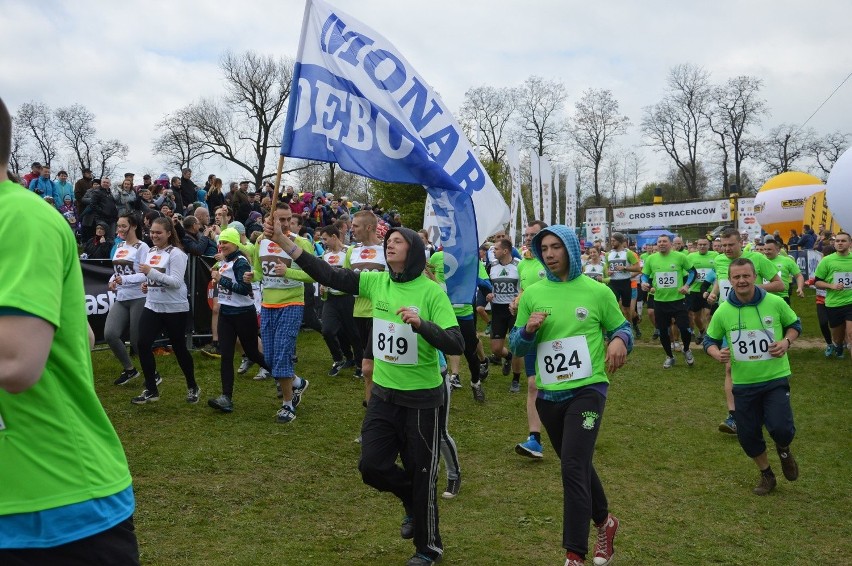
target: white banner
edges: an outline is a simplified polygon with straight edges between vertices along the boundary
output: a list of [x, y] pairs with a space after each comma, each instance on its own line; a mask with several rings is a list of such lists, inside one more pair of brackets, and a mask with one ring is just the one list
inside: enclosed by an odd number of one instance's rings
[[541, 212], [541, 195], [540, 172], [540, 163], [539, 156], [536, 151], [531, 149], [530, 152], [531, 182], [531, 189], [533, 205], [533, 213], [534, 219], [538, 219], [543, 220]]
[[761, 225], [757, 220], [754, 210], [754, 198], [738, 198], [738, 229], [741, 233], [745, 231], [748, 235], [747, 241], [753, 241], [754, 238], [761, 235], [762, 231]]
[[429, 239], [437, 248], [440, 244], [441, 238], [439, 223], [437, 215], [433, 207], [431, 196], [427, 193], [426, 201], [424, 210], [423, 229], [427, 231]]
[[517, 236], [518, 208], [521, 204], [520, 161], [518, 148], [514, 145], [510, 145], [507, 150], [507, 161], [509, 169], [511, 185], [510, 210], [510, 222], [509, 231], [510, 237], [514, 244], [517, 240]]
[[553, 166], [554, 174], [554, 181], [553, 186], [555, 198], [554, 207], [555, 212], [554, 216], [555, 220], [555, 223], [559, 223], [560, 213], [560, 187], [559, 168], [558, 164]]
[[565, 209], [564, 224], [569, 227], [576, 227], [577, 223], [576, 172], [573, 170], [569, 170], [566, 175], [565, 184]]
[[552, 170], [551, 165], [547, 157], [543, 156], [540, 159], [540, 174], [542, 194], [542, 219], [549, 225], [553, 223], [552, 210]]
[[701, 224], [722, 224], [731, 222], [729, 200], [715, 200], [689, 203], [654, 205], [613, 209], [613, 228], [621, 230], [627, 230], [646, 229], [655, 226], [666, 227]]
[[606, 208], [588, 208], [586, 211], [586, 238], [587, 242], [592, 243], [599, 240], [605, 245], [609, 239], [609, 232], [606, 220]]

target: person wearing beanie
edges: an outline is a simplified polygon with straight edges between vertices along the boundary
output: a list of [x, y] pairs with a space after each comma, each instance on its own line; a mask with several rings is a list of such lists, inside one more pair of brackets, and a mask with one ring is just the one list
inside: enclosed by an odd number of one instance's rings
[[233, 411], [234, 367], [233, 363], [236, 341], [239, 339], [247, 358], [267, 371], [269, 368], [258, 348], [257, 337], [259, 328], [252, 284], [244, 282], [244, 277], [251, 274], [251, 266], [240, 250], [242, 235], [234, 228], [228, 227], [219, 234], [219, 247], [224, 259], [211, 272], [211, 278], [216, 283], [220, 308], [218, 322], [219, 349], [221, 356], [220, 373], [222, 392], [220, 396], [208, 400], [208, 405], [212, 408], [228, 413]]

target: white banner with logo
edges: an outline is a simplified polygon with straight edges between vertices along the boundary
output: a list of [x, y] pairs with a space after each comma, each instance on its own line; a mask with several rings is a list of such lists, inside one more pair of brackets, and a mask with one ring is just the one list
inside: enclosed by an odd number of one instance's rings
[[541, 195], [540, 172], [540, 161], [539, 156], [535, 150], [530, 150], [531, 187], [532, 200], [533, 206], [533, 213], [534, 219], [542, 219]]
[[745, 231], [748, 235], [747, 241], [753, 241], [754, 238], [762, 235], [762, 228], [755, 215], [754, 206], [755, 198], [738, 198], [738, 229], [741, 233]]
[[569, 227], [577, 227], [577, 209], [576, 174], [574, 170], [570, 170], [566, 173], [565, 184], [565, 209], [564, 224]]
[[509, 233], [511, 241], [514, 243], [518, 242], [517, 236], [518, 210], [519, 205], [522, 206], [521, 200], [520, 163], [519, 152], [517, 146], [511, 144], [507, 150], [507, 161], [509, 169], [511, 184], [510, 211], [510, 220]]
[[553, 223], [552, 216], [552, 172], [551, 165], [547, 157], [543, 156], [540, 159], [540, 172], [542, 196], [542, 219], [549, 225]]
[[729, 200], [715, 200], [699, 202], [674, 204], [654, 205], [613, 209], [614, 220], [613, 225], [614, 229], [627, 230], [645, 229], [655, 226], [669, 227], [686, 225], [707, 224], [723, 224], [731, 221]]
[[606, 220], [606, 208], [590, 208], [586, 210], [586, 241], [592, 243], [599, 240], [605, 244], [609, 238], [609, 232]]

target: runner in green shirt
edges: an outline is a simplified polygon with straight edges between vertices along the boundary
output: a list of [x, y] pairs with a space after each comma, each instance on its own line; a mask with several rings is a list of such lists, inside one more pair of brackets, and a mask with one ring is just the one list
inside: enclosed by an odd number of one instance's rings
[[756, 495], [766, 495], [776, 487], [776, 480], [769, 464], [762, 429], [764, 424], [775, 443], [785, 478], [793, 482], [798, 476], [798, 466], [789, 448], [795, 434], [789, 387], [790, 366], [786, 352], [801, 332], [801, 323], [797, 315], [782, 299], [754, 286], [757, 275], [751, 260], [739, 258], [730, 263], [729, 274], [734, 291], [715, 313], [710, 323], [704, 345], [708, 355], [731, 368], [736, 414], [738, 440], [746, 454], [753, 459], [761, 473], [760, 481], [753, 491]]
[[841, 231], [835, 235], [835, 253], [824, 257], [819, 263], [815, 272], [815, 285], [817, 289], [823, 289], [827, 291], [825, 302], [829, 325], [831, 328], [835, 357], [844, 358], [844, 339], [847, 346], [852, 345], [852, 255], [850, 251], [851, 242], [849, 233]]
[[517, 356], [535, 353], [538, 394], [536, 406], [554, 449], [562, 461], [563, 497], [563, 546], [567, 552], [567, 566], [582, 565], [588, 550], [589, 522], [593, 520], [598, 532], [594, 555], [596, 564], [608, 564], [614, 554], [613, 541], [619, 522], [609, 511], [603, 487], [592, 463], [592, 458], [608, 389], [607, 372], [613, 373], [623, 365], [633, 342], [630, 323], [625, 319], [612, 292], [604, 286], [582, 275], [579, 242], [573, 231], [563, 224], [543, 229], [532, 241], [534, 255], [546, 266], [547, 278], [526, 290], [520, 298], [516, 323], [510, 334], [510, 347]]
[[715, 259], [718, 254], [710, 249], [710, 242], [705, 236], [696, 241], [697, 251], [690, 253], [688, 256], [696, 270], [696, 278], [690, 288], [687, 300], [691, 328], [699, 330], [695, 338], [697, 342], [701, 342], [709, 319], [710, 309], [701, 288], [708, 274], [714, 269]]
[[766, 257], [775, 267], [784, 285], [784, 290], [771, 293], [782, 298], [789, 306], [790, 302], [789, 292], [791, 283], [795, 280], [797, 289], [797, 297], [804, 298], [804, 278], [801, 273], [801, 270], [795, 260], [786, 255], [781, 254], [782, 249], [780, 243], [770, 236], [767, 236], [764, 241], [763, 248], [763, 252]]

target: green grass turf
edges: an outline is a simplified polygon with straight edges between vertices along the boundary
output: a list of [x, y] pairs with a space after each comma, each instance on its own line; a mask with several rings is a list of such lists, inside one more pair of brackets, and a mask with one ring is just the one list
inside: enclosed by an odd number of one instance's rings
[[[403, 565], [414, 549], [397, 535], [403, 510], [391, 495], [377, 492], [362, 483], [357, 468], [362, 386], [347, 370], [337, 377], [326, 377], [330, 356], [317, 332], [300, 334], [297, 371], [312, 382], [294, 423], [278, 426], [273, 417], [279, 405], [271, 381], [253, 382], [254, 369], [236, 380], [234, 414], [219, 414], [206, 406], [206, 399], [219, 394], [218, 361], [195, 354], [196, 373], [203, 391], [200, 405], [186, 405], [184, 380], [172, 356], [156, 358], [164, 380], [159, 403], [138, 407], [128, 401], [143, 388], [140, 378], [121, 388], [111, 384], [121, 369], [109, 351], [94, 352], [96, 388], [126, 448], [137, 497], [136, 521], [143, 563], [167, 565], [270, 564], [299, 565]], [[851, 560], [852, 458], [852, 365], [849, 360], [826, 360], [823, 356], [811, 297], [793, 302], [804, 321], [806, 336], [791, 352], [793, 405], [798, 433], [792, 449], [800, 463], [801, 477], [795, 484], [784, 481], [773, 449], [769, 458], [779, 478], [777, 491], [764, 498], [750, 494], [758, 478], [754, 464], [744, 455], [735, 438], [715, 429], [726, 414], [722, 388], [724, 368], [696, 349], [696, 366], [688, 368], [679, 354], [675, 369], [662, 371], [663, 354], [645, 319], [644, 334], [625, 367], [613, 376], [595, 460], [613, 511], [623, 522], [616, 541], [618, 564], [655, 565], [849, 564]], [[508, 393], [509, 380], [493, 365], [485, 405], [476, 405], [467, 386], [453, 395], [450, 429], [459, 446], [463, 477], [462, 493], [454, 500], [440, 500], [440, 518], [447, 565], [561, 565], [562, 494], [559, 464], [544, 434], [545, 458], [535, 462], [516, 456], [512, 447], [527, 436], [523, 394]], [[446, 484], [442, 470], [439, 492]]]

